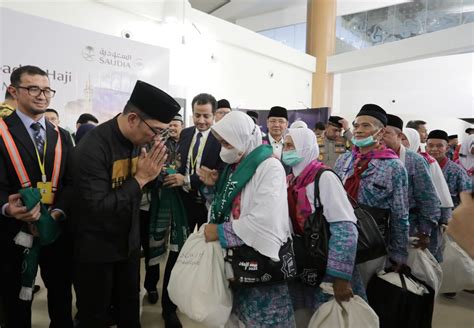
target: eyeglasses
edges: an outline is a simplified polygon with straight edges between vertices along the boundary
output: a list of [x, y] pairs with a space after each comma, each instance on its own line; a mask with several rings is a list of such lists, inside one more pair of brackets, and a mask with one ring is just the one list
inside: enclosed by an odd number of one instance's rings
[[42, 89], [36, 86], [32, 86], [28, 87], [17, 86], [17, 88], [21, 89], [25, 89], [27, 90], [29, 95], [34, 97], [38, 97], [42, 92], [46, 98], [51, 98], [55, 96], [56, 91], [49, 88]]
[[165, 142], [169, 137], [169, 128], [163, 129], [154, 128], [147, 123], [143, 118], [142, 116], [137, 113], [135, 113], [148, 128], [153, 132], [154, 136], [156, 136], [156, 135], [160, 136], [161, 140]]
[[282, 125], [286, 123], [288, 121], [284, 119], [269, 119], [268, 122], [270, 124], [275, 125], [277, 124]]

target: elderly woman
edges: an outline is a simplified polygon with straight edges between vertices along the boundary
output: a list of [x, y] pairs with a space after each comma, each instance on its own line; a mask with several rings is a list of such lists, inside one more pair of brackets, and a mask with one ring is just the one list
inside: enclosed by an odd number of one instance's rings
[[[334, 297], [339, 302], [348, 301], [355, 293], [365, 298], [365, 291], [359, 275], [355, 268], [355, 262], [358, 234], [354, 212], [339, 177], [333, 172], [329, 171], [321, 174], [318, 185], [320, 202], [323, 207], [323, 215], [329, 225], [330, 233], [328, 258], [326, 272], [323, 281], [333, 283]], [[290, 129], [285, 138], [282, 159], [284, 163], [292, 167], [293, 173], [288, 176], [288, 195], [290, 215], [292, 220], [295, 233], [301, 232], [304, 222], [315, 210], [314, 200], [315, 176], [319, 170], [326, 168], [323, 163], [318, 161], [319, 149], [315, 135], [309, 128]], [[309, 287], [300, 282], [293, 282], [289, 284], [294, 307], [297, 312], [297, 325], [302, 327], [307, 325], [310, 313], [329, 300], [331, 295], [324, 293], [320, 287]]]
[[[279, 252], [282, 245], [291, 237], [291, 233], [287, 201], [285, 172], [280, 162], [272, 156], [273, 151], [270, 145], [261, 145], [261, 132], [249, 116], [241, 112], [231, 112], [213, 126], [212, 132], [222, 145], [220, 156], [228, 165], [219, 178], [216, 185], [216, 193], [209, 212], [209, 222], [205, 228], [206, 241], [219, 240], [223, 248], [232, 248], [244, 245], [250, 246], [261, 254], [273, 260], [279, 260]], [[233, 317], [239, 319], [238, 327], [295, 327], [294, 318], [290, 295], [286, 281], [269, 285], [257, 285], [244, 288], [234, 287]], [[201, 167], [198, 173], [205, 184], [212, 185], [216, 182], [216, 172]]]

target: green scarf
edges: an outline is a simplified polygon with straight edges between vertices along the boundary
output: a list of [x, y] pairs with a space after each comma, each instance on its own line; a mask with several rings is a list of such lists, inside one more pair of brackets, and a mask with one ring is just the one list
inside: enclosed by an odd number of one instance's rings
[[170, 246], [171, 251], [179, 252], [184, 244], [189, 234], [188, 222], [185, 208], [180, 196], [178, 188], [162, 188], [160, 193], [157, 187], [151, 191], [149, 243], [150, 258], [148, 264], [150, 266], [157, 265], [166, 251], [166, 240], [168, 230], [171, 222]]
[[220, 177], [216, 185], [216, 195], [211, 206], [211, 210], [210, 223], [220, 224], [229, 221], [233, 200], [253, 176], [258, 166], [265, 160], [271, 157], [273, 153], [273, 148], [269, 145], [262, 145], [256, 148], [241, 161], [232, 173], [231, 165], [227, 165]]
[[[32, 300], [33, 290], [38, 268], [39, 254], [40, 246], [48, 245], [54, 242], [60, 234], [60, 230], [56, 221], [52, 218], [47, 209], [42, 203], [41, 205], [41, 215], [38, 221], [34, 222], [38, 230], [39, 236], [34, 238], [32, 246], [25, 248], [23, 263], [23, 268], [21, 280], [22, 282], [22, 286], [19, 297], [23, 300]], [[25, 188], [18, 191], [21, 194], [22, 200], [28, 211], [29, 211], [35, 207], [41, 199], [40, 191], [36, 188]], [[28, 234], [30, 233], [24, 228], [21, 232]]]

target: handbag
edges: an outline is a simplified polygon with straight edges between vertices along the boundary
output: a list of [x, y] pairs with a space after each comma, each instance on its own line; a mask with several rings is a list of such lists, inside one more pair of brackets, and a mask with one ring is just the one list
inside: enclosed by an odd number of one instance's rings
[[363, 263], [383, 256], [387, 254], [386, 244], [387, 238], [385, 237], [383, 232], [388, 231], [388, 226], [390, 214], [389, 210], [370, 207], [363, 205], [359, 205], [348, 193], [347, 195], [354, 209], [354, 213], [357, 219], [358, 239], [356, 260], [356, 264]]
[[296, 267], [295, 254], [293, 248], [293, 242], [291, 238], [288, 238], [287, 242], [282, 245], [279, 252], [279, 261], [274, 261], [270, 258], [260, 253], [252, 247], [245, 245], [227, 249], [226, 252], [225, 261], [231, 264], [233, 272], [233, 277], [231, 284], [238, 287], [250, 287], [259, 284], [268, 284], [282, 282], [295, 277], [297, 273]]
[[315, 176], [314, 187], [314, 200], [315, 212], [310, 215], [304, 224], [303, 235], [293, 235], [294, 246], [299, 279], [304, 283], [310, 286], [318, 286], [321, 282], [325, 274], [326, 270], [329, 248], [329, 241], [330, 237], [329, 224], [323, 214], [323, 207], [321, 204], [319, 196], [319, 182], [321, 174], [330, 169], [320, 169]]
[[[314, 196], [315, 212], [304, 222], [304, 236], [294, 235], [294, 246], [299, 277], [305, 284], [312, 286], [318, 286], [322, 280], [326, 270], [329, 247], [330, 232], [328, 223], [324, 217], [323, 212], [323, 207], [320, 202], [319, 195], [319, 182], [321, 174], [326, 171], [330, 171], [337, 175], [332, 169], [320, 169], [315, 176], [315, 187]], [[350, 195], [346, 194], [354, 210], [354, 213], [357, 219], [358, 239], [356, 259], [356, 264], [362, 263], [378, 258], [387, 254], [385, 238], [381, 231], [388, 231], [388, 224], [390, 215], [390, 211], [385, 209], [372, 208], [361, 205], [355, 200]], [[371, 213], [373, 213], [380, 223], [374, 217]]]
[[371, 279], [367, 288], [367, 295], [369, 303], [372, 308], [379, 316], [381, 328], [417, 327], [418, 328], [431, 328], [433, 310], [434, 306], [434, 290], [424, 282], [411, 275], [410, 268], [406, 267], [399, 273], [392, 272], [386, 273], [382, 271]]

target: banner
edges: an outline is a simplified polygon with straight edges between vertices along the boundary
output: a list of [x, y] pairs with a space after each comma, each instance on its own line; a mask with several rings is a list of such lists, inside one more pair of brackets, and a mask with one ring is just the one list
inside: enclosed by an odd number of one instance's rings
[[[308, 128], [313, 129], [316, 123], [319, 122], [327, 123], [329, 116], [329, 110], [326, 106], [321, 108], [293, 109], [295, 110], [288, 109], [288, 120], [289, 122], [288, 127], [294, 122], [298, 120], [305, 122], [308, 126]], [[258, 113], [258, 124], [266, 134], [267, 132], [267, 117], [270, 111], [268, 110], [242, 109], [238, 110], [245, 112], [250, 111], [254, 111]]]
[[79, 115], [86, 112], [94, 115], [102, 122], [106, 121], [122, 111], [137, 80], [143, 80], [166, 91], [169, 87], [169, 49], [148, 45], [122, 38], [110, 36], [98, 33], [6, 9], [0, 7], [0, 38], [1, 42], [0, 63], [2, 98], [10, 82], [10, 76], [13, 70], [21, 66], [30, 65], [37, 66], [48, 72], [51, 88], [57, 91], [55, 97], [51, 99], [50, 107], [56, 109], [60, 115], [61, 126], [75, 131], [75, 123]]

